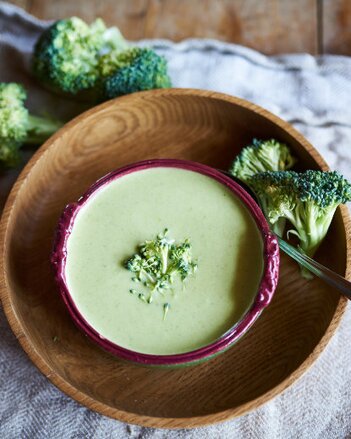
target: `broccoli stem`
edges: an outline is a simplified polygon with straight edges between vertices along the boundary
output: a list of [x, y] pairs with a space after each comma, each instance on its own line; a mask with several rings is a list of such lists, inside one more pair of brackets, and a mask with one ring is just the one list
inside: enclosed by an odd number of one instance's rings
[[139, 280], [143, 280], [142, 279], [141, 277], [143, 276], [147, 279], [153, 284], [156, 284], [156, 281], [154, 277], [145, 270], [141, 268], [139, 276]]
[[283, 236], [286, 224], [286, 222], [285, 218], [280, 218], [273, 224], [271, 224], [271, 228], [273, 232], [277, 235], [282, 238]]
[[100, 54], [107, 53], [112, 50], [114, 50], [117, 54], [117, 52], [121, 52], [128, 49], [128, 44], [121, 33], [117, 27], [112, 27], [106, 29], [102, 36], [104, 44]]
[[167, 272], [168, 262], [168, 255], [169, 247], [170, 246], [166, 245], [161, 249], [161, 253], [162, 269], [162, 274], [164, 274]]
[[[328, 209], [324, 210], [322, 216], [318, 207], [309, 204], [300, 208], [305, 210], [305, 218], [308, 220], [304, 222], [304, 228], [301, 218], [298, 218], [294, 225], [300, 232], [290, 231], [290, 233], [296, 234], [300, 240], [299, 247], [300, 252], [312, 258], [315, 254], [327, 233], [338, 205], [339, 204], [331, 205]], [[300, 264], [301, 275], [306, 279], [314, 279], [312, 273]], [[306, 216], [306, 208], [308, 213]]]
[[272, 231], [277, 235], [282, 238], [283, 236], [286, 224], [286, 219], [282, 217], [280, 217], [277, 219], [272, 220], [270, 217], [270, 210], [265, 198], [263, 196], [259, 201], [260, 206], [263, 211], [264, 215], [268, 222]]
[[26, 137], [24, 141], [25, 144], [36, 145], [43, 143], [46, 140], [60, 128], [61, 128], [63, 124], [56, 120], [39, 116], [29, 115], [28, 118], [27, 129], [27, 133]]
[[301, 277], [302, 277], [307, 280], [312, 280], [314, 277], [314, 275], [306, 268], [300, 264], [299, 263]]

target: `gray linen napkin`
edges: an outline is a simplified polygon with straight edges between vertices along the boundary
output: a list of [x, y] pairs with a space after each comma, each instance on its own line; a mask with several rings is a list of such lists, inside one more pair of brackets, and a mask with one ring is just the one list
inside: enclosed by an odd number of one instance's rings
[[[0, 320], [0, 437], [6, 439], [28, 438], [32, 439], [63, 438], [219, 438], [268, 439], [275, 438], [326, 439], [351, 437], [351, 312], [349, 307], [348, 312], [335, 336], [313, 367], [296, 383], [281, 395], [252, 413], [219, 425], [191, 430], [167, 431], [130, 426], [102, 416], [83, 407], [56, 389], [30, 362], [13, 335], [1, 311]], [[209, 89], [228, 93], [256, 102], [294, 124], [323, 155], [331, 167], [339, 170], [351, 179], [351, 106], [351, 58], [337, 56], [313, 57], [309, 55], [291, 55], [268, 57], [246, 48], [211, 40], [189, 40], [176, 44], [166, 41], [149, 40], [138, 43], [151, 46], [169, 59], [170, 72], [175, 86]], [[59, 103], [33, 81], [28, 74], [30, 54], [38, 33], [49, 24], [41, 21], [6, 3], [0, 3], [0, 81], [22, 81], [29, 89], [30, 107], [40, 113], [54, 107], [56, 116], [68, 118], [82, 110], [82, 106], [69, 107], [63, 98]], [[0, 176], [0, 192], [6, 190], [16, 173]]]

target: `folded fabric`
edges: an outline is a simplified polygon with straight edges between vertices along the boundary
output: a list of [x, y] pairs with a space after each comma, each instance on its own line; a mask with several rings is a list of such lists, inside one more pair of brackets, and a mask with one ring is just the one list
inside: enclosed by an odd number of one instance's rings
[[[349, 341], [351, 332], [351, 312], [350, 307], [339, 329], [324, 352], [310, 370], [288, 390], [257, 410], [242, 417], [219, 425], [191, 430], [167, 431], [130, 426], [102, 416], [80, 405], [56, 389], [35, 367], [26, 356], [12, 333], [2, 311], [0, 317], [0, 437], [8, 439], [27, 438], [33, 439], [104, 438], [235, 438], [239, 439], [304, 438], [347, 438], [351, 432], [351, 345]], [[336, 56], [313, 57], [309, 55], [290, 55], [267, 57], [248, 48], [211, 40], [189, 40], [179, 43], [150, 40], [137, 43], [152, 47], [167, 58], [174, 86], [210, 89], [242, 97], [261, 105], [294, 124], [317, 148], [333, 168], [339, 170], [351, 180], [351, 108], [349, 104], [351, 93], [351, 58]], [[48, 22], [40, 21], [14, 6], [0, 2], [0, 81], [22, 81], [29, 89], [29, 107], [39, 113], [48, 108], [58, 117], [68, 119], [84, 109], [80, 104], [72, 105], [42, 89], [30, 75], [30, 54], [40, 32], [48, 26]]]

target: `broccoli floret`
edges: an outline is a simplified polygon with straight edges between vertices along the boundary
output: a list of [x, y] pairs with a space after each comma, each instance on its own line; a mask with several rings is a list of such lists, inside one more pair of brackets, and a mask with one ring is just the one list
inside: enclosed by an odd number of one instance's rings
[[125, 268], [137, 275], [132, 280], [140, 282], [149, 289], [150, 293], [147, 302], [151, 303], [155, 292], [163, 293], [170, 288], [177, 276], [184, 282], [187, 277], [195, 273], [197, 269], [197, 263], [193, 260], [191, 252], [191, 245], [188, 239], [177, 245], [174, 240], [168, 237], [168, 229], [165, 229], [163, 233], [158, 234], [154, 240], [146, 241], [139, 246], [139, 252], [135, 254], [124, 263]]
[[[253, 139], [252, 144], [244, 148], [236, 158], [233, 163], [229, 172], [234, 176], [242, 181], [250, 187], [250, 178], [257, 173], [269, 171], [282, 171], [290, 169], [294, 165], [296, 161], [286, 144], [281, 143], [274, 139], [266, 140], [265, 141], [261, 140]], [[282, 236], [284, 231], [286, 222], [284, 218], [279, 218], [274, 224], [273, 228], [274, 232], [280, 236]]]
[[18, 163], [19, 157], [19, 149], [22, 144], [40, 144], [53, 134], [62, 124], [56, 121], [29, 114], [28, 110], [24, 105], [26, 94], [25, 89], [20, 84], [14, 83], [0, 83], [0, 161], [8, 166], [12, 166]]
[[250, 178], [256, 173], [270, 171], [282, 171], [290, 169], [296, 161], [292, 155], [287, 145], [279, 142], [273, 139], [265, 141], [254, 139], [251, 145], [244, 147], [232, 164], [230, 171], [232, 175], [238, 178], [242, 181], [248, 184]]
[[97, 19], [90, 26], [78, 17], [67, 18], [56, 22], [41, 35], [35, 46], [32, 62], [32, 69], [36, 77], [51, 88], [60, 92], [66, 92], [74, 95], [82, 91], [93, 89], [97, 82], [99, 57], [110, 50], [118, 51], [126, 49], [127, 44], [117, 28], [107, 29], [102, 19]]
[[167, 72], [167, 64], [165, 58], [156, 54], [152, 49], [142, 48], [132, 48], [128, 50], [120, 53], [113, 51], [105, 55], [100, 58], [100, 74], [102, 79], [101, 86], [102, 99], [104, 100], [139, 91], [171, 87], [171, 82]]
[[[336, 171], [328, 172], [309, 170], [303, 173], [299, 173], [292, 171], [268, 172], [256, 174], [249, 179], [249, 184], [257, 195], [266, 217], [273, 226], [281, 218], [288, 220], [295, 229], [288, 230], [288, 234], [295, 234], [299, 240], [299, 248], [301, 252], [313, 258], [313, 256], [326, 235], [337, 207], [351, 200], [351, 184], [341, 175]], [[309, 277], [304, 269], [303, 276]]]
[[73, 95], [92, 102], [101, 101], [137, 91], [170, 87], [171, 83], [167, 71], [166, 60], [150, 49], [142, 48], [130, 48], [117, 28], [107, 28], [102, 20], [98, 19], [89, 25], [79, 18], [73, 17], [66, 19], [60, 20], [55, 23], [41, 35], [35, 47], [32, 62], [32, 69], [36, 77], [53, 90], [63, 93]]

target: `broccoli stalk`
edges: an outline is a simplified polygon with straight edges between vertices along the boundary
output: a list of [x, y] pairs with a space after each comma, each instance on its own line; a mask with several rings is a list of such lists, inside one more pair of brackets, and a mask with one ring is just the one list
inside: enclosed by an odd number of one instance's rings
[[[262, 140], [253, 139], [252, 144], [244, 148], [243, 149], [233, 162], [229, 172], [235, 177], [242, 181], [250, 187], [250, 178], [257, 173], [269, 171], [282, 171], [290, 169], [295, 164], [296, 160], [291, 154], [289, 148], [285, 144], [273, 139], [264, 141]], [[272, 226], [273, 231], [279, 236], [283, 236], [286, 222], [284, 218], [279, 218]], [[264, 205], [266, 204], [266, 200], [261, 200], [262, 208], [266, 210]]]
[[36, 145], [41, 144], [62, 126], [62, 123], [50, 118], [44, 117], [36, 116], [29, 114], [27, 124], [27, 132], [24, 144]]
[[19, 159], [19, 149], [22, 144], [41, 144], [63, 125], [59, 122], [48, 118], [31, 115], [25, 107], [24, 102], [26, 98], [26, 93], [24, 88], [20, 84], [14, 83], [0, 83], [0, 161], [8, 166], [13, 166], [17, 164]]
[[[328, 172], [309, 170], [303, 173], [299, 173], [291, 171], [271, 172], [258, 173], [251, 177], [249, 183], [257, 195], [268, 220], [273, 225], [282, 218], [288, 220], [294, 228], [288, 231], [288, 235], [293, 234], [299, 238], [299, 250], [312, 258], [325, 237], [332, 221], [335, 212], [338, 206], [351, 200], [351, 184], [337, 172]], [[301, 267], [302, 275], [307, 278], [312, 277], [308, 271]]]

